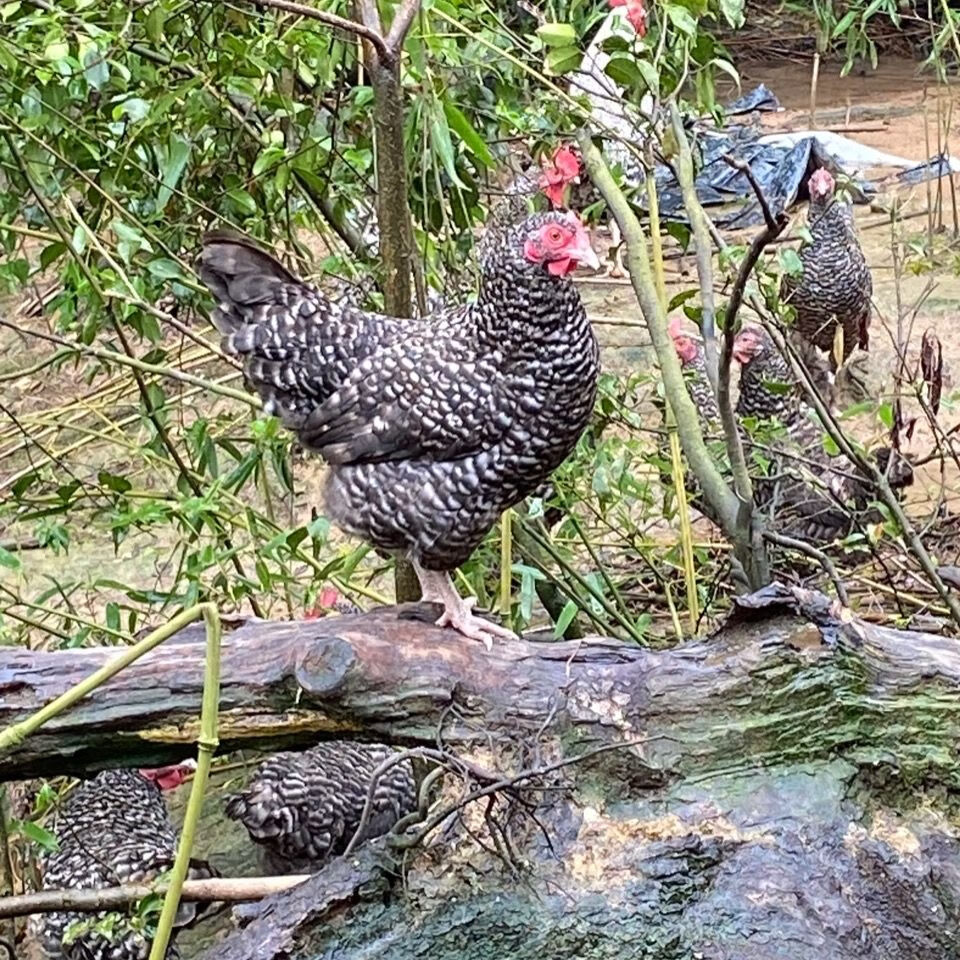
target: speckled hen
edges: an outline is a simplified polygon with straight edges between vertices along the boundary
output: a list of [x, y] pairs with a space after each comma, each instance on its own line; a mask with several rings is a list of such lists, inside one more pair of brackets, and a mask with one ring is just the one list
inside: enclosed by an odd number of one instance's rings
[[242, 357], [248, 385], [262, 397], [265, 412], [278, 415], [307, 448], [319, 452], [330, 465], [325, 491], [327, 514], [344, 530], [355, 533], [381, 549], [410, 557], [418, 573], [425, 600], [443, 604], [439, 622], [487, 644], [512, 633], [472, 614], [473, 599], [460, 599], [449, 573], [466, 561], [502, 512], [535, 490], [573, 449], [591, 414], [598, 374], [598, 347], [576, 288], [568, 276], [578, 264], [599, 265], [582, 225], [572, 213], [537, 214], [488, 236], [482, 245], [480, 290], [476, 301], [417, 320], [378, 315], [331, 302], [248, 241], [218, 233], [205, 238], [199, 273], [218, 301], [213, 315], [227, 353]]
[[[329, 859], [343, 853], [360, 824], [371, 783], [378, 767], [397, 753], [387, 745], [345, 741], [328, 741], [300, 753], [280, 752], [262, 763], [245, 789], [227, 799], [226, 814], [244, 825], [253, 840], [262, 846], [269, 869], [281, 873], [314, 871]], [[415, 809], [415, 785], [409, 761], [404, 759], [381, 774], [374, 789], [369, 817], [359, 840], [370, 839], [389, 831], [400, 818]]]
[[[880, 515], [867, 507], [878, 495], [873, 483], [843, 454], [829, 455], [823, 444], [824, 428], [816, 414], [798, 396], [789, 366], [763, 328], [749, 326], [740, 331], [733, 350], [742, 367], [737, 414], [769, 423], [773, 418], [787, 430], [755, 442], [748, 439], [748, 449], [768, 466], [765, 472], [755, 478], [755, 502], [766, 511], [776, 532], [815, 544], [824, 544], [850, 534], [857, 520], [880, 520]], [[876, 451], [877, 463], [885, 470], [892, 489], [903, 489], [913, 483], [913, 471], [909, 462], [889, 447]]]
[[[107, 770], [77, 787], [57, 809], [52, 828], [58, 840], [58, 850], [41, 855], [42, 889], [75, 889], [88, 890], [149, 881], [173, 867], [178, 839], [171, 823], [161, 790], [180, 783], [185, 767], [171, 767], [155, 771]], [[96, 920], [98, 915], [60, 912], [40, 916], [32, 925], [44, 956], [61, 960], [147, 960], [151, 944], [138, 929], [118, 929], [112, 939], [89, 929], [65, 945], [62, 939], [70, 926], [79, 921]], [[177, 913], [175, 929], [192, 924], [205, 911], [196, 904], [182, 902]], [[193, 880], [217, 875], [207, 863], [193, 859], [188, 875]], [[180, 958], [173, 944], [167, 950], [167, 960]]]
[[869, 340], [868, 331], [871, 313], [872, 277], [858, 239], [850, 206], [835, 199], [835, 180], [825, 168], [814, 171], [808, 182], [810, 201], [806, 220], [812, 240], [799, 253], [804, 272], [798, 277], [784, 276], [780, 296], [796, 310], [796, 331], [802, 338], [829, 353], [835, 370], [834, 344], [838, 325], [843, 329], [842, 359], [844, 363], [857, 345], [867, 350]]

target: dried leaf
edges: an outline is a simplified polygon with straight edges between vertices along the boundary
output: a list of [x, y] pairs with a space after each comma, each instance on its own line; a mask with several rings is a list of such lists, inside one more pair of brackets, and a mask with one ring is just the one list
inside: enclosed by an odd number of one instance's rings
[[922, 339], [921, 360], [921, 372], [928, 389], [928, 402], [935, 416], [939, 411], [943, 382], [943, 363], [942, 346], [936, 334], [932, 328], [928, 328], [925, 332]]
[[840, 323], [836, 323], [832, 352], [834, 361], [837, 369], [842, 366], [844, 357], [844, 332], [843, 327]]

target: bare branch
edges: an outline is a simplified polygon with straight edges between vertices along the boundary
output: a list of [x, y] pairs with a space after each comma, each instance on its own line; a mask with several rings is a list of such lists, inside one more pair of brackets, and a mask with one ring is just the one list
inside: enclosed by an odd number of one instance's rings
[[807, 542], [768, 530], [764, 530], [763, 537], [771, 543], [798, 552], [819, 563], [833, 584], [837, 593], [837, 597], [844, 606], [849, 606], [849, 597], [845, 586], [833, 562], [828, 555]]
[[318, 21], [361, 37], [371, 43], [382, 58], [391, 60], [391, 52], [382, 34], [376, 29], [372, 29], [367, 25], [291, 0], [249, 0], [255, 6], [280, 10]]
[[692, 154], [679, 111], [675, 103], [671, 102], [670, 107], [671, 124], [678, 147], [678, 158], [676, 173], [680, 184], [684, 205], [689, 216], [694, 238], [702, 311], [701, 330], [704, 340], [704, 349], [708, 375], [714, 393], [718, 395], [718, 377], [719, 366], [715, 317], [716, 312], [714, 296], [713, 269], [713, 251], [708, 220], [696, 194], [694, 171]]
[[[116, 910], [128, 907], [151, 895], [165, 893], [168, 885], [140, 883], [97, 889], [56, 889], [0, 898], [0, 918], [9, 918], [61, 911], [88, 913]], [[291, 875], [245, 878], [214, 878], [184, 881], [180, 899], [185, 902], [243, 902], [256, 901], [291, 888], [309, 879], [311, 875]]]
[[402, 49], [406, 36], [412, 23], [420, 8], [420, 0], [405, 0], [394, 17], [386, 38], [386, 44], [391, 56], [397, 57]]
[[[777, 219], [773, 216], [763, 191], [748, 164], [735, 158], [729, 154], [725, 154], [721, 157], [727, 164], [742, 173], [748, 181], [756, 196], [762, 211], [767, 229], [772, 231], [776, 228]], [[780, 216], [785, 216], [781, 212]], [[778, 232], [782, 232], [783, 227]]]

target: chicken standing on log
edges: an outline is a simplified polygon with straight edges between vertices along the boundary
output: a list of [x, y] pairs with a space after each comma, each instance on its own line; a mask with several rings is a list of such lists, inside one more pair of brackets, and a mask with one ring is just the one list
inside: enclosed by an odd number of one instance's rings
[[[226, 800], [227, 816], [242, 823], [253, 841], [263, 846], [267, 864], [274, 873], [314, 872], [330, 859], [343, 853], [360, 825], [374, 773], [380, 765], [397, 754], [390, 746], [349, 741], [324, 742], [301, 753], [285, 752], [274, 755], [262, 763], [246, 788]], [[382, 773], [374, 788], [369, 816], [359, 840], [371, 839], [390, 830], [402, 816], [413, 811], [416, 805], [415, 784], [409, 760], [403, 760]]]
[[[737, 413], [740, 418], [751, 417], [761, 421], [775, 421], [787, 431], [770, 437], [765, 444], [746, 437], [747, 449], [768, 465], [765, 475], [755, 478], [755, 502], [766, 511], [778, 533], [815, 544], [824, 544], [848, 535], [854, 528], [856, 519], [872, 521], [883, 519], [877, 511], [866, 511], [870, 502], [879, 498], [874, 484], [844, 454], [829, 455], [823, 445], [824, 427], [812, 408], [800, 401], [790, 368], [764, 329], [748, 325], [737, 335], [733, 353], [742, 366]], [[877, 462], [886, 473], [891, 489], [902, 489], [913, 483], [913, 469], [907, 460], [891, 448], [882, 448], [876, 452]]]
[[592, 412], [598, 376], [598, 346], [570, 275], [578, 264], [600, 266], [579, 219], [571, 213], [545, 213], [488, 235], [482, 245], [480, 291], [474, 302], [415, 320], [373, 314], [331, 302], [250, 242], [234, 236], [214, 233], [205, 239], [199, 273], [218, 301], [213, 316], [228, 354], [242, 356], [248, 384], [261, 395], [266, 412], [279, 416], [307, 448], [319, 452], [330, 465], [325, 492], [327, 514], [342, 528], [366, 539], [378, 548], [408, 556], [417, 571], [425, 600], [444, 606], [439, 622], [489, 646], [494, 637], [514, 637], [511, 632], [472, 614], [473, 600], [460, 598], [449, 573], [467, 560], [503, 511], [533, 492], [572, 451]]
[[[88, 890], [150, 881], [173, 867], [178, 842], [161, 791], [179, 784], [187, 767], [179, 766], [152, 771], [107, 770], [77, 787], [56, 812], [53, 829], [58, 841], [58, 849], [41, 855], [42, 890], [71, 889]], [[39, 916], [32, 924], [44, 956], [57, 960], [147, 960], [151, 942], [133, 926], [115, 931], [112, 936], [88, 928], [66, 944], [62, 941], [70, 926], [81, 921], [95, 922], [106, 914], [56, 912]], [[194, 903], [181, 903], [175, 921], [175, 930], [190, 925], [210, 909]], [[206, 879], [217, 873], [204, 861], [191, 860], [188, 876], [192, 879]], [[168, 960], [178, 960], [180, 954], [171, 943], [166, 954]]]
[[[784, 276], [781, 288], [782, 299], [796, 310], [796, 331], [801, 338], [828, 353], [833, 371], [838, 369], [838, 358], [844, 364], [856, 346], [868, 350], [872, 289], [872, 276], [859, 242], [850, 206], [835, 199], [835, 180], [825, 168], [814, 171], [808, 182], [810, 201], [806, 220], [812, 240], [799, 252], [803, 271], [800, 276]], [[837, 358], [835, 348], [838, 330], [842, 331], [842, 357]]]

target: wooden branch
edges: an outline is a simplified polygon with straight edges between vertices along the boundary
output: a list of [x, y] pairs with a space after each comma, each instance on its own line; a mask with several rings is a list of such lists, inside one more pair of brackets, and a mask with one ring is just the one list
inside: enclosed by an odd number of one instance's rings
[[394, 57], [398, 56], [402, 48], [407, 34], [413, 21], [420, 9], [420, 0], [404, 0], [394, 17], [386, 38], [386, 44]]
[[321, 22], [361, 37], [371, 43], [376, 49], [379, 55], [389, 59], [391, 54], [386, 41], [379, 31], [357, 22], [292, 0], [249, 0], [254, 6], [277, 9]]
[[[97, 912], [123, 909], [149, 896], [166, 892], [168, 884], [126, 884], [108, 888], [48, 890], [0, 898], [0, 919], [26, 916], [50, 912]], [[310, 875], [291, 875], [243, 878], [213, 878], [183, 881], [180, 900], [186, 902], [252, 902], [288, 890], [310, 879]]]
[[[907, 770], [922, 764], [928, 778], [941, 757], [953, 757], [953, 724], [960, 724], [960, 643], [952, 638], [889, 630], [861, 623], [820, 595], [776, 586], [741, 601], [727, 625], [711, 638], [656, 652], [601, 637], [561, 643], [509, 642], [487, 651], [479, 644], [431, 624], [438, 611], [429, 603], [382, 609], [368, 614], [300, 622], [248, 621], [223, 638], [220, 737], [224, 751], [244, 746], [296, 748], [324, 738], [356, 737], [435, 747], [440, 734], [445, 745], [543, 737], [577, 742], [577, 751], [642, 739], [646, 746], [629, 750], [630, 762], [654, 780], [724, 768], [735, 754], [739, 763], [767, 763], [773, 746], [791, 755], [829, 755], [841, 745], [862, 755], [882, 751]], [[191, 627], [141, 658], [85, 699], [0, 757], [0, 781], [41, 775], [90, 773], [108, 766], [156, 766], [190, 754], [197, 734], [203, 671], [202, 631]], [[116, 655], [112, 648], [52, 651], [0, 648], [0, 724], [19, 722]], [[912, 747], [897, 718], [920, 706], [939, 715], [917, 729]], [[942, 693], [933, 708], [923, 692], [934, 681]], [[790, 705], [770, 712], [770, 702]]]

